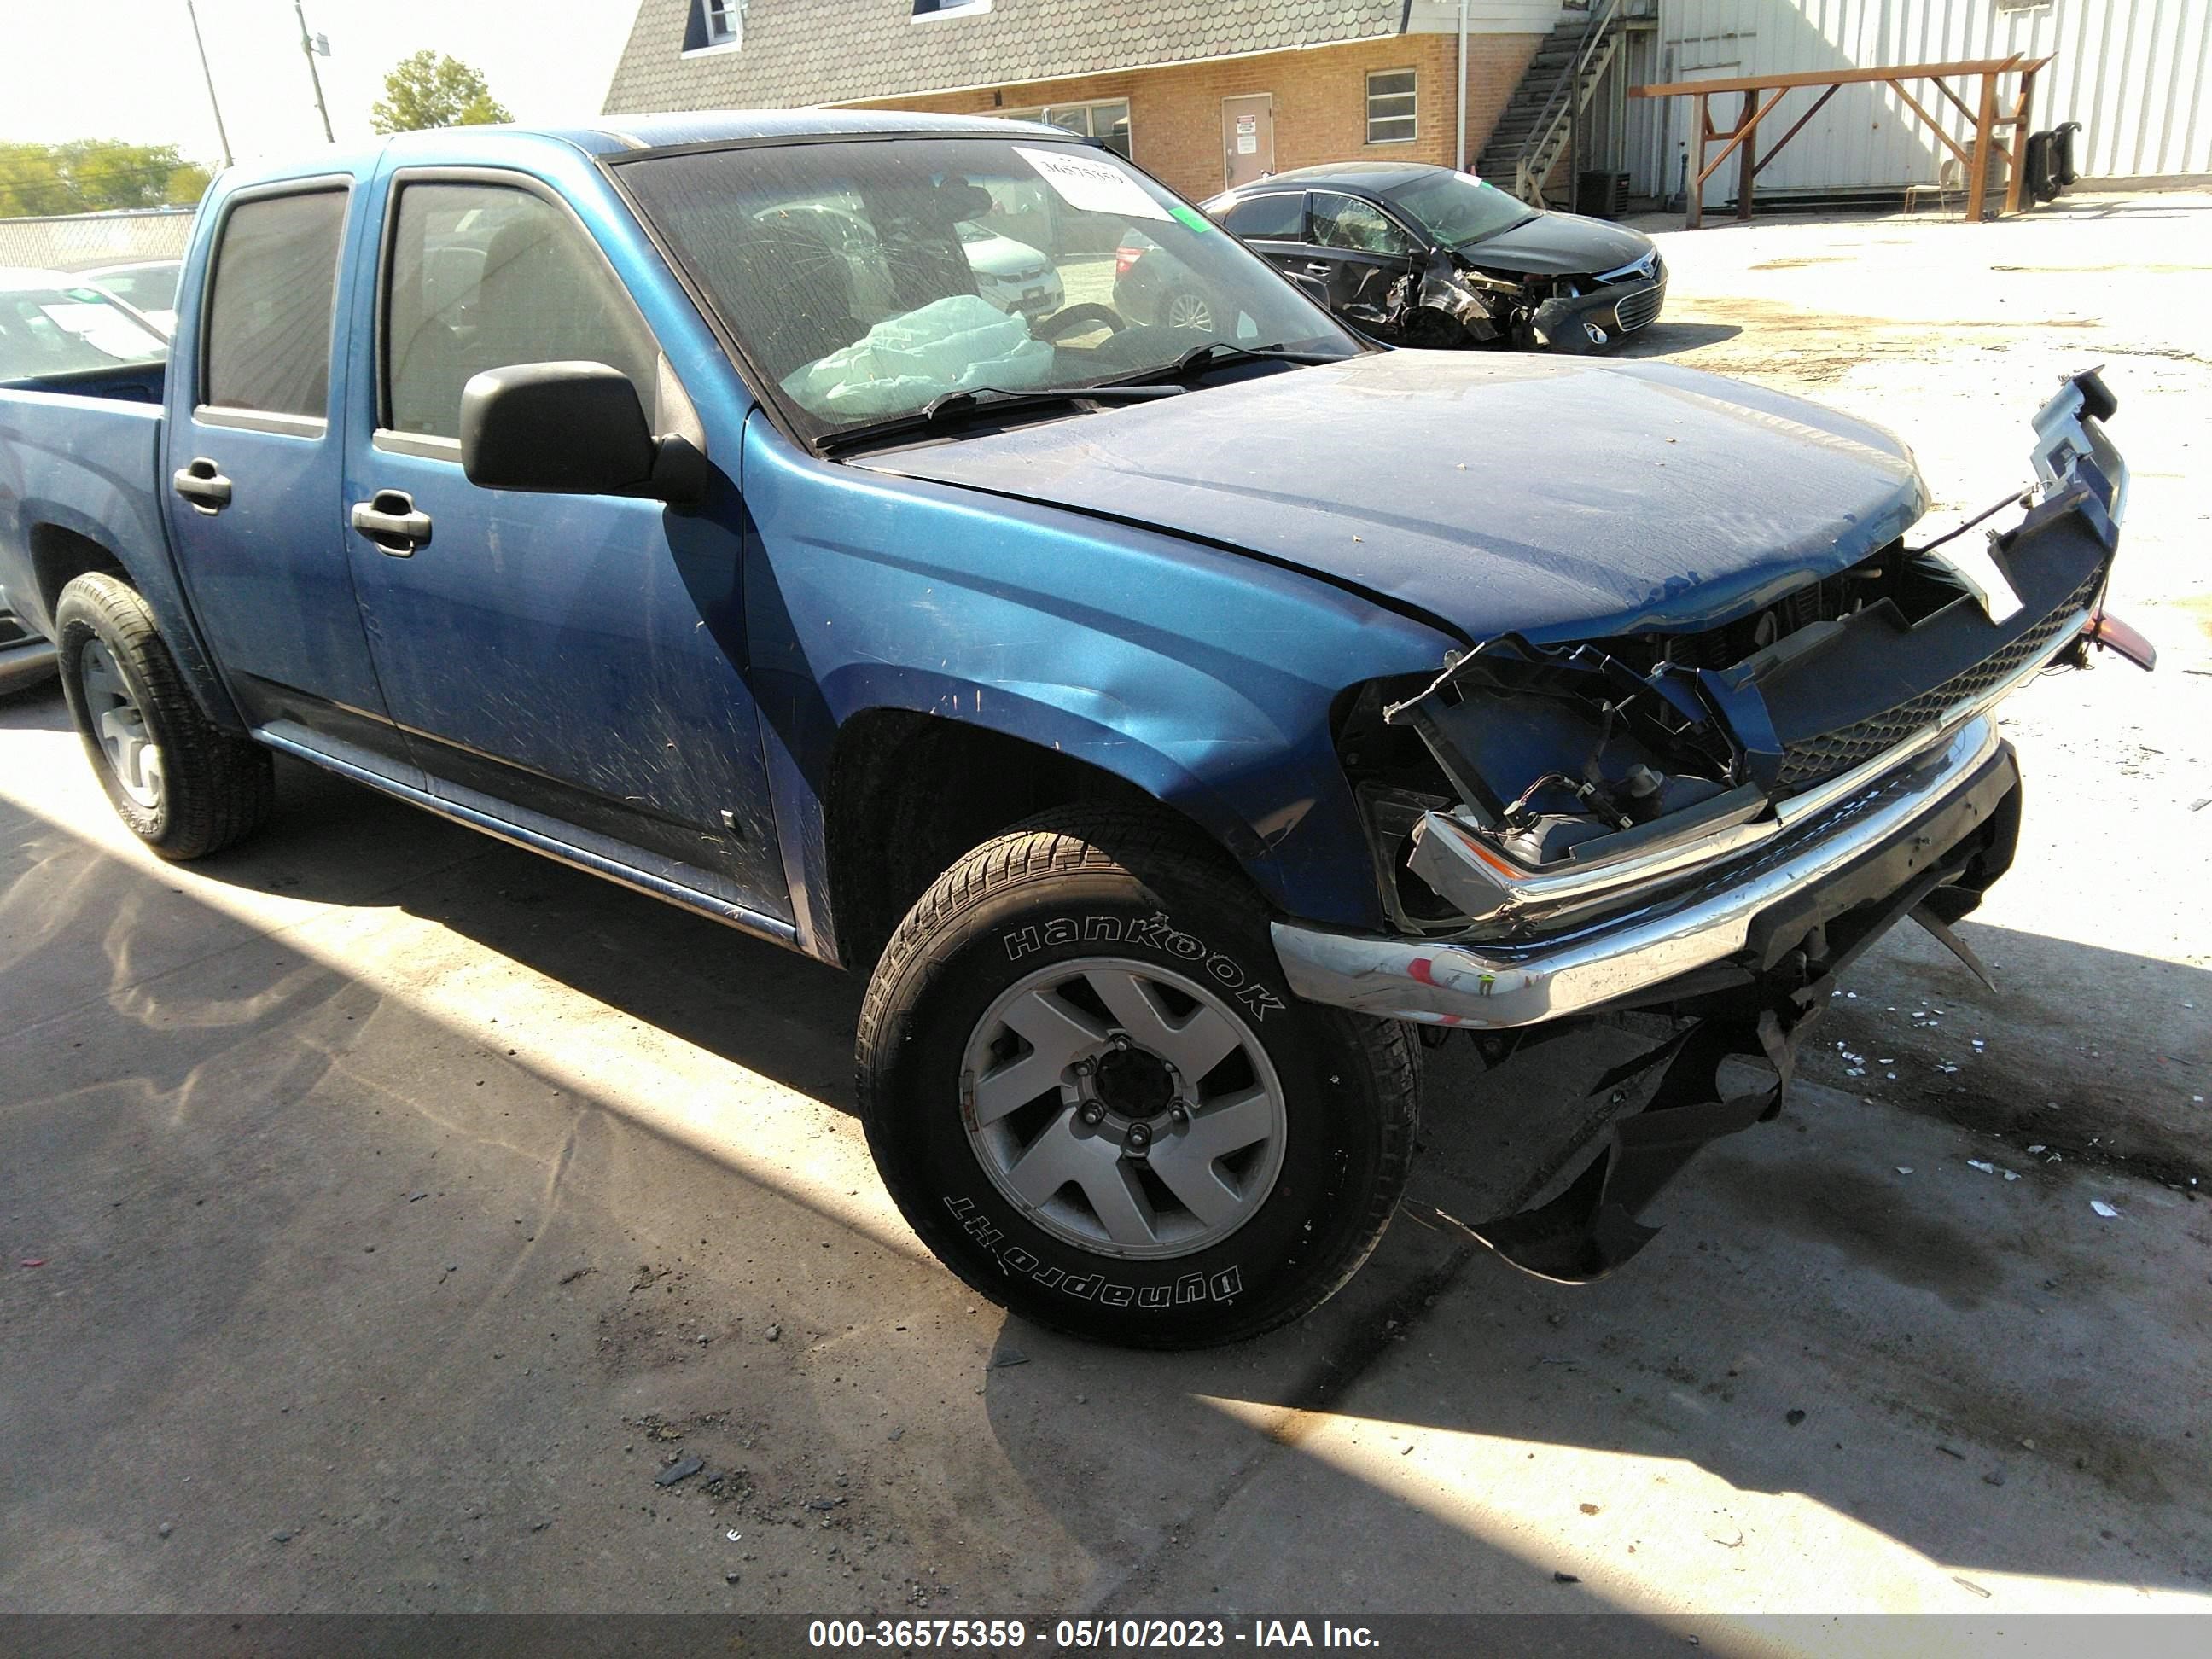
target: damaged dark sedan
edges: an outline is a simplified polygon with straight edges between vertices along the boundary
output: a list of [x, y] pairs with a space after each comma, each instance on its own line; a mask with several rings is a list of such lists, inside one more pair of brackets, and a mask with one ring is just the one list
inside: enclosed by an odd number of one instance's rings
[[1389, 343], [1434, 349], [1483, 345], [1572, 352], [1601, 350], [1653, 322], [1664, 303], [1668, 272], [1654, 243], [1637, 231], [1606, 221], [1535, 209], [1475, 178], [1443, 167], [1358, 161], [1279, 173], [1206, 202], [1206, 211], [1302, 285], [1324, 287], [1330, 310], [1359, 331]]

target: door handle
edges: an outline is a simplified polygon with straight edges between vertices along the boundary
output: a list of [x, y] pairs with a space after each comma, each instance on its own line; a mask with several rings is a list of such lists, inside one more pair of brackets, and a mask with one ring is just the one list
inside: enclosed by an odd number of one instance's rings
[[195, 458], [186, 465], [173, 473], [173, 487], [178, 495], [191, 502], [196, 511], [213, 517], [233, 500], [233, 483], [221, 473], [218, 464], [208, 458]]
[[355, 503], [350, 510], [350, 526], [387, 555], [398, 557], [410, 556], [419, 547], [428, 544], [432, 537], [432, 521], [428, 514], [416, 510], [410, 495], [396, 489], [380, 489], [368, 501]]
[[1315, 261], [1307, 263], [1304, 268], [1309, 274], [1325, 276], [1332, 274], [1334, 268], [1331, 263], [1323, 261]]

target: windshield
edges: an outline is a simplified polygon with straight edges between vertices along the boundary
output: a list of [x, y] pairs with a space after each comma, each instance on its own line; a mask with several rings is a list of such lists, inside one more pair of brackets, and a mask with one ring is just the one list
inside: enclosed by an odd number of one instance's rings
[[0, 382], [166, 359], [167, 341], [91, 288], [12, 289], [0, 293]]
[[950, 392], [1079, 387], [1162, 371], [1207, 342], [1354, 355], [1358, 343], [1232, 237], [1108, 151], [1042, 139], [902, 138], [744, 148], [649, 158], [624, 167], [623, 179], [737, 338], [745, 356], [781, 393], [795, 425], [811, 438], [915, 413]]
[[1385, 199], [1425, 229], [1436, 243], [1456, 250], [1537, 216], [1522, 201], [1488, 184], [1464, 174], [1441, 170], [1384, 192]]
[[94, 279], [100, 287], [143, 312], [173, 310], [181, 266], [173, 263], [124, 268], [96, 274]]

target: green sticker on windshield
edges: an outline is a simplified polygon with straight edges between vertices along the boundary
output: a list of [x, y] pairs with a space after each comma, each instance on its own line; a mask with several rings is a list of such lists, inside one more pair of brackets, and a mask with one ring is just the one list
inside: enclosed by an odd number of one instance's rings
[[1176, 221], [1194, 232], [1204, 234], [1215, 228], [1214, 224], [1202, 214], [1185, 205], [1176, 204], [1170, 207], [1169, 211]]

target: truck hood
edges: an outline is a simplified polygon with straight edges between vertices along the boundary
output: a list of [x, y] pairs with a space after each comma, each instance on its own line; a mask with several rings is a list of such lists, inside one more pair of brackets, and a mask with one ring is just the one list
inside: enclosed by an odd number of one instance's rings
[[1188, 394], [855, 458], [854, 465], [1138, 524], [1249, 552], [1434, 620], [1474, 641], [1510, 630], [1540, 639], [1706, 628], [1751, 612], [1812, 578], [1842, 569], [1894, 539], [1924, 511], [1923, 489], [1908, 449], [1883, 429], [1787, 396], [1661, 362], [1397, 350], [1204, 387]]

